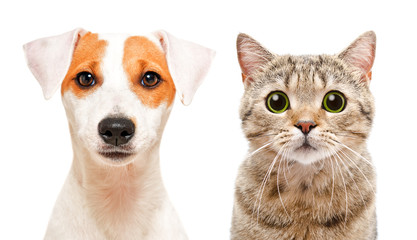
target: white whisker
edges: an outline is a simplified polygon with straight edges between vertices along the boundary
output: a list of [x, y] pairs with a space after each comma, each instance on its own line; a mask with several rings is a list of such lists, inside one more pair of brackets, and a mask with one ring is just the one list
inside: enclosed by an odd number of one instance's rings
[[[258, 223], [261, 204], [262, 199], [264, 190], [267, 182], [274, 167], [279, 156], [283, 149], [285, 149], [286, 144], [284, 144], [280, 149], [277, 154], [276, 156], [270, 165], [266, 174], [263, 180], [256, 200], [254, 204], [256, 206], [258, 202], [257, 213], [257, 221]], [[255, 207], [254, 210], [255, 212]], [[259, 203], [258, 201], [259, 199]]]
[[269, 142], [255, 150], [251, 153], [250, 152], [249, 157], [251, 157], [265, 148], [269, 146], [274, 142], [272, 141]]
[[[289, 154], [289, 149], [288, 149], [284, 151], [283, 158], [285, 160], [287, 169], [287, 171], [289, 167], [288, 166], [288, 162], [289, 162], [287, 157]], [[286, 175], [286, 171], [284, 168], [283, 173], [284, 171], [284, 177], [287, 185], [288, 187], [289, 183]]]
[[331, 158], [331, 154], [329, 150], [327, 154], [328, 156], [328, 158], [331, 164], [332, 172], [332, 189], [330, 201], [329, 205], [329, 209], [331, 209], [332, 205], [333, 195], [334, 195], [335, 179], [335, 175], [333, 162]]
[[366, 204], [364, 200], [363, 196], [360, 189], [359, 188], [354, 178], [353, 174], [349, 169], [347, 165], [345, 165], [344, 161], [338, 153], [336, 153], [336, 155], [341, 161], [341, 162], [344, 166], [352, 180], [353, 180], [356, 187], [356, 189], [357, 189], [362, 201], [364, 204], [365, 206]]
[[345, 213], [345, 218], [344, 227], [346, 227], [347, 218], [348, 212], [348, 197], [347, 192], [346, 183], [344, 179], [343, 173], [339, 164], [338, 163], [337, 159], [333, 158], [335, 159], [335, 162], [339, 170], [342, 180], [344, 186], [345, 194], [345, 202], [346, 206]]
[[332, 140], [339, 144], [343, 147], [351, 151], [351, 152], [359, 157], [369, 164], [372, 167], [374, 167], [373, 163], [369, 161], [369, 160], [365, 158], [361, 155], [346, 145], [338, 141]]
[[[257, 196], [256, 200], [254, 204], [256, 206], [258, 202], [257, 213], [257, 222], [258, 220], [260, 208], [261, 203], [262, 199], [263, 192], [267, 182], [270, 176], [270, 174], [274, 166], [279, 155], [277, 154], [275, 158], [274, 158], [267, 171], [262, 182], [259, 190]], [[252, 211], [255, 211], [255, 207], [254, 210]]]
[[367, 182], [371, 188], [371, 189], [375, 196], [375, 194], [376, 194], [372, 184], [371, 184], [369, 180], [363, 172], [351, 158], [342, 150], [340, 152], [358, 169]]
[[280, 193], [279, 182], [280, 167], [282, 162], [285, 159], [281, 158], [281, 162], [280, 160], [277, 173], [277, 189], [280, 201], [283, 207], [283, 208], [289, 219], [291, 219], [291, 218], [287, 211], [285, 207], [285, 205], [283, 201]]

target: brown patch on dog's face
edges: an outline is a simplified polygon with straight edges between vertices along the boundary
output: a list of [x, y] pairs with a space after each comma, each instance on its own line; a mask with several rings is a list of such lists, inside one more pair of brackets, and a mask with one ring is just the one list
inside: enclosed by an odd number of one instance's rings
[[[75, 49], [73, 54], [73, 58], [67, 74], [64, 79], [61, 88], [61, 95], [70, 90], [71, 90], [74, 95], [79, 98], [85, 97], [86, 95], [90, 94], [101, 85], [103, 81], [103, 77], [100, 66], [104, 55], [107, 44], [106, 40], [99, 40], [98, 34], [94, 34], [89, 32], [82, 37], [79, 41]], [[94, 84], [90, 86], [83, 86], [79, 84], [77, 80], [77, 77], [81, 72], [90, 73], [94, 79]]]
[[[168, 106], [172, 104], [175, 96], [175, 86], [171, 77], [165, 57], [165, 55], [161, 49], [154, 43], [145, 37], [135, 36], [128, 38], [125, 42], [123, 61], [123, 66], [128, 77], [131, 89], [134, 92], [144, 105], [154, 108], [159, 106], [166, 101]], [[150, 72], [155, 73], [160, 76], [160, 82], [155, 85], [156, 86], [148, 87], [142, 85], [142, 79], [144, 78], [145, 74]]]

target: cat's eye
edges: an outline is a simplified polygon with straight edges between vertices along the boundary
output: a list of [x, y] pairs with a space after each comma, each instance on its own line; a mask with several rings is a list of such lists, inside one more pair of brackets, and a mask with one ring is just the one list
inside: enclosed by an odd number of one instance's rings
[[346, 104], [346, 100], [344, 96], [341, 92], [335, 91], [329, 91], [325, 96], [323, 100], [323, 104], [322, 107], [327, 111], [333, 113], [338, 113], [344, 110]]
[[150, 71], [144, 74], [141, 80], [141, 85], [147, 88], [153, 88], [157, 86], [160, 82], [161, 80], [160, 75], [154, 72]]
[[76, 79], [77, 84], [82, 87], [90, 87], [94, 85], [95, 85], [95, 78], [92, 73], [86, 72], [81, 72], [77, 74]]
[[289, 100], [286, 94], [282, 92], [278, 91], [274, 92], [272, 92], [268, 95], [266, 103], [268, 110], [274, 113], [281, 113], [287, 110], [289, 106]]

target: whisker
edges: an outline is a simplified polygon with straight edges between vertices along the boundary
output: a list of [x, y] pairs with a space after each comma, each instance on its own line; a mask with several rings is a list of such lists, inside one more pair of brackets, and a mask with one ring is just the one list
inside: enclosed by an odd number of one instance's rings
[[331, 164], [332, 170], [332, 188], [331, 197], [329, 205], [329, 209], [331, 209], [334, 192], [335, 182], [335, 175], [333, 162], [331, 158], [330, 152], [328, 152], [328, 156]]
[[351, 131], [337, 132], [332, 132], [334, 131], [330, 132], [336, 134], [342, 133], [346, 133], [359, 134], [369, 134], [366, 132], [355, 132]]
[[261, 134], [253, 136], [248, 136], [246, 137], [250, 139], [264, 137], [275, 136], [279, 134], [273, 133], [269, 134]]
[[375, 194], [376, 194], [374, 190], [373, 186], [370, 182], [369, 180], [363, 172], [351, 158], [342, 150], [340, 152], [357, 168], [365, 179], [371, 188], [372, 192]]
[[254, 155], [259, 152], [265, 148], [269, 146], [274, 142], [272, 141], [269, 142], [255, 150], [251, 153], [250, 152], [249, 157], [253, 156]]
[[345, 137], [357, 139], [364, 139], [364, 137], [359, 137], [354, 135], [340, 134], [335, 134], [336, 136], [340, 136]]
[[[289, 155], [288, 152], [289, 154], [289, 149], [288, 149], [284, 151], [283, 158], [285, 160], [286, 164], [287, 170], [289, 170], [288, 167], [289, 169], [288, 165], [289, 161], [288, 162], [287, 156]], [[287, 185], [289, 185], [289, 183], [286, 175], [286, 171], [284, 168], [283, 173], [284, 171], [284, 177]]]
[[[264, 190], [267, 182], [279, 156], [283, 149], [285, 149], [286, 143], [281, 147], [276, 156], [272, 162], [262, 182], [260, 189], [258, 193], [258, 196], [254, 204], [256, 207], [257, 203], [258, 202], [258, 203], [257, 212], [257, 221], [258, 223], [261, 204], [262, 199]], [[254, 207], [254, 210], [252, 214], [254, 213], [255, 209]]]
[[344, 227], [346, 227], [347, 218], [348, 212], [348, 198], [346, 184], [343, 174], [343, 173], [339, 164], [337, 160], [337, 159], [334, 158], [337, 166], [339, 170], [342, 180], [344, 186], [345, 194], [345, 201], [346, 205], [345, 214], [345, 218]]
[[[282, 151], [285, 150], [287, 143], [281, 147], [276, 156], [271, 164], [269, 168], [261, 185], [260, 191], [258, 194], [257, 200], [255, 202], [255, 207], [257, 202], [258, 202], [257, 215], [257, 223], [259, 220], [259, 216], [261, 204], [262, 199], [264, 190], [267, 182], [279, 156], [280, 156]], [[259, 199], [259, 203], [258, 201]]]
[[341, 159], [341, 157], [337, 152], [336, 155], [341, 161], [341, 162], [344, 166], [349, 175], [354, 182], [354, 183], [363, 203], [364, 203], [365, 206], [366, 204], [363, 197], [362, 193], [357, 184], [354, 178], [353, 174], [349, 169], [347, 165], [346, 166], [342, 157]]
[[356, 155], [362, 159], [366, 162], [372, 167], [374, 167], [373, 163], [369, 161], [369, 160], [365, 158], [361, 155], [349, 147], [344, 144], [340, 142], [336, 141], [338, 143], [342, 146], [349, 150]]
[[[333, 162], [331, 158], [332, 155], [331, 154], [330, 150], [327, 150], [326, 153], [328, 159], [329, 159], [332, 169], [332, 192], [330, 196], [329, 209], [329, 211], [332, 207], [333, 198], [334, 190], [334, 181], [335, 183], [334, 175], [334, 171]], [[329, 146], [331, 145], [326, 144]]]
[[283, 207], [283, 208], [289, 219], [291, 219], [291, 218], [287, 211], [284, 203], [283, 202], [282, 197], [280, 192], [279, 183], [280, 167], [283, 160], [283, 158], [281, 158], [281, 162], [280, 160], [277, 173], [277, 189], [280, 201]]
[[[257, 213], [257, 222], [259, 216], [260, 206], [262, 199], [263, 192], [267, 182], [270, 176], [271, 170], [272, 172], [273, 166], [274, 166], [279, 155], [277, 154], [275, 158], [274, 158], [267, 171], [262, 182], [259, 190], [257, 196], [255, 203], [254, 204], [256, 208], [257, 202], [258, 202]], [[255, 210], [255, 208], [254, 207], [253, 214]], [[259, 203], [258, 201], [259, 200]]]
[[[342, 150], [339, 151], [357, 168], [365, 179], [371, 188], [372, 192], [375, 194], [376, 194], [372, 184], [371, 184], [369, 180], [363, 172], [353, 160], [349, 157], [347, 153], [346, 153]], [[332, 140], [334, 141], [346, 149], [350, 151], [354, 154], [362, 159], [373, 168], [374, 167], [372, 163], [368, 160], [355, 151], [344, 144], [339, 142], [340, 141]]]

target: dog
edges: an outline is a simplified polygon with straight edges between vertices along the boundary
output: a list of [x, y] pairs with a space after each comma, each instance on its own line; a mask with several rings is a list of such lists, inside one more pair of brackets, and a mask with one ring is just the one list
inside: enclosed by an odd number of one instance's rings
[[176, 92], [184, 105], [190, 104], [195, 92], [205, 77], [214, 56], [214, 51], [194, 43], [179, 39], [164, 31], [157, 31], [145, 36], [132, 36], [117, 34], [95, 34], [79, 28], [61, 35], [43, 38], [28, 43], [23, 46], [29, 68], [40, 84], [46, 99], [50, 99], [60, 86], [62, 100], [68, 119], [74, 155], [70, 172], [56, 203], [46, 231], [45, 239], [120, 239], [163, 240], [167, 239], [180, 240], [188, 238], [174, 209], [169, 200], [161, 178], [159, 163], [159, 148], [164, 127], [171, 111]]

